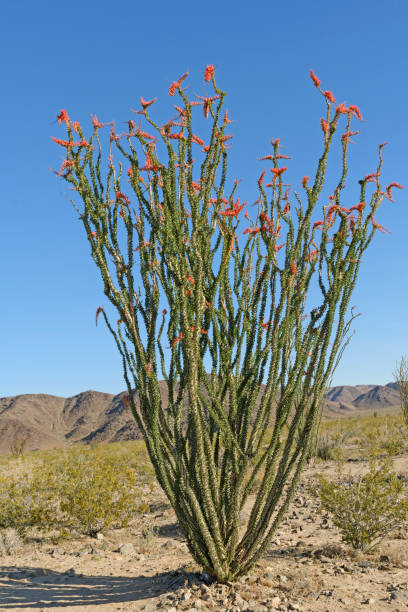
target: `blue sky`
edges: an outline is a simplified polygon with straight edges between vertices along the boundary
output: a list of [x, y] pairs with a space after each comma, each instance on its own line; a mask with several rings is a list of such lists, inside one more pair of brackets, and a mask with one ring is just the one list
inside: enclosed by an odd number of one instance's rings
[[[271, 152], [270, 139], [279, 137], [287, 155], [292, 156], [287, 178], [297, 188], [304, 174], [312, 176], [321, 147], [320, 118], [325, 107], [309, 76], [311, 67], [337, 99], [360, 107], [364, 120], [350, 155], [349, 199], [357, 203], [357, 179], [376, 170], [378, 144], [385, 141], [383, 173], [384, 185], [394, 181], [408, 185], [407, 140], [408, 46], [406, 32], [408, 5], [402, 0], [329, 3], [318, 0], [307, 4], [303, 0], [220, 3], [209, 0], [204, 3], [158, 1], [154, 3], [98, 1], [59, 3], [40, 1], [1, 4], [2, 121], [0, 159], [2, 180], [0, 262], [1, 293], [0, 308], [0, 397], [34, 392], [70, 396], [88, 389], [117, 393], [124, 389], [120, 359], [110, 334], [102, 324], [95, 327], [95, 309], [107, 301], [81, 225], [68, 199], [72, 195], [67, 184], [49, 171], [60, 167], [64, 152], [51, 141], [52, 136], [64, 138], [64, 131], [55, 118], [62, 108], [91, 132], [90, 112], [103, 121], [127, 122], [142, 95], [146, 100], [158, 95], [157, 112], [161, 120], [169, 116], [171, 100], [167, 94], [169, 84], [189, 69], [191, 92], [204, 92], [203, 70], [209, 62], [216, 67], [217, 82], [228, 92], [227, 105], [233, 124], [234, 139], [229, 161], [231, 177], [240, 179], [244, 199], [257, 198], [256, 181], [263, 167], [257, 158]], [[407, 308], [408, 298], [407, 271], [408, 190], [394, 191], [395, 203], [384, 201], [376, 219], [393, 233], [376, 235], [373, 246], [366, 254], [352, 302], [363, 315], [356, 320], [356, 332], [333, 379], [333, 384], [384, 384], [391, 381], [396, 360], [408, 353]], [[338, 175], [334, 166], [332, 184]]]

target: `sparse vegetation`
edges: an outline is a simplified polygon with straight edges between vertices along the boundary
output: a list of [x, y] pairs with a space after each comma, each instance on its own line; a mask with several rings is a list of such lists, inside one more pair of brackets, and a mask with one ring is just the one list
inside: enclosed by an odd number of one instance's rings
[[82, 533], [94, 536], [100, 531], [110, 526], [125, 527], [137, 513], [149, 511], [149, 507], [144, 498], [144, 492], [153, 486], [153, 472], [146, 460], [142, 463], [137, 462], [138, 454], [130, 455], [116, 445], [106, 445], [98, 447], [75, 447], [62, 452], [49, 452], [37, 457], [30, 468], [18, 466], [14, 474], [0, 477], [0, 528], [14, 528], [23, 537], [29, 528], [38, 527], [47, 530], [57, 530], [61, 536]]
[[10, 451], [12, 456], [16, 458], [18, 457], [22, 457], [24, 455], [24, 451], [29, 438], [27, 437], [29, 436], [23, 436], [25, 437], [18, 436], [12, 443], [10, 446]]
[[393, 471], [390, 457], [381, 457], [372, 450], [369, 459], [369, 469], [368, 473], [355, 476], [342, 476], [337, 482], [331, 482], [320, 474], [318, 478], [317, 494], [323, 509], [331, 514], [333, 522], [342, 532], [343, 540], [354, 548], [366, 552], [375, 546], [388, 534], [405, 523], [408, 517], [408, 487], [399, 479], [397, 474]]

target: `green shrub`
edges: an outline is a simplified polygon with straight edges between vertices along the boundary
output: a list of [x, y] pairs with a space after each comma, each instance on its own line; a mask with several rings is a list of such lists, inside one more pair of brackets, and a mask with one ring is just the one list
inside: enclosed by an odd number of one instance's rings
[[52, 522], [52, 502], [48, 493], [44, 490], [38, 473], [34, 470], [34, 475], [24, 471], [16, 474], [4, 476], [0, 476], [0, 528], [5, 529], [10, 528], [14, 528], [20, 536], [24, 536], [28, 528], [35, 526], [41, 526]]
[[390, 532], [403, 524], [408, 519], [408, 488], [399, 480], [397, 475], [392, 469], [392, 462], [389, 457], [380, 458], [373, 452], [369, 460], [369, 470], [367, 474], [353, 477], [350, 473], [347, 477], [335, 482], [330, 482], [322, 476], [318, 476], [318, 486], [316, 491], [320, 500], [322, 509], [331, 513], [333, 522], [342, 532], [343, 540], [354, 548], [364, 551], [368, 551], [376, 545]]
[[125, 527], [137, 513], [149, 511], [149, 505], [142, 499], [147, 485], [152, 486], [153, 480], [151, 471], [142, 469], [139, 474], [124, 453], [116, 454], [113, 448], [109, 451], [95, 447], [79, 447], [59, 454], [51, 453], [45, 461], [33, 463], [30, 472], [26, 469], [12, 476], [0, 477], [0, 528], [14, 528], [23, 536], [30, 527], [59, 531], [62, 536], [69, 536], [73, 531], [93, 536], [110, 526]]
[[126, 458], [118, 457], [96, 451], [92, 449], [82, 450], [78, 453], [70, 453], [53, 464], [43, 466], [42, 471], [45, 484], [49, 490], [54, 490], [58, 500], [58, 523], [67, 533], [73, 530], [93, 536], [112, 525], [119, 527], [126, 527], [133, 516], [139, 512], [148, 511], [150, 506], [141, 500], [138, 474], [128, 464]]
[[310, 457], [315, 457], [324, 461], [331, 460], [337, 460], [343, 458], [343, 446], [347, 436], [338, 432], [334, 435], [326, 431], [321, 431], [316, 438], [315, 443], [311, 446]]

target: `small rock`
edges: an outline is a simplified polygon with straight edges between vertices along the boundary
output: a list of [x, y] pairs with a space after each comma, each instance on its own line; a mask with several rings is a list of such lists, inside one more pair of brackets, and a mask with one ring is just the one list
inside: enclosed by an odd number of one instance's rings
[[200, 576], [201, 580], [208, 584], [212, 582], [211, 578], [207, 573], [203, 572]]
[[271, 580], [272, 579], [275, 577], [275, 573], [271, 567], [267, 567], [265, 568], [264, 577]]
[[181, 601], [188, 601], [191, 597], [191, 592], [190, 590], [186, 590], [183, 594], [181, 599], [183, 600]]
[[133, 544], [129, 542], [122, 544], [119, 547], [118, 551], [120, 554], [127, 555], [132, 555], [136, 552]]
[[234, 605], [239, 606], [245, 605], [248, 603], [244, 601], [244, 600], [240, 595], [239, 593], [236, 593], [234, 599]]
[[99, 531], [96, 535], [96, 539], [98, 540], [102, 540], [104, 539], [104, 535], [100, 532]]
[[177, 608], [173, 606], [173, 607], [168, 608], [167, 611], [168, 612], [177, 612]]
[[362, 604], [367, 605], [371, 605], [375, 603], [375, 600], [372, 598], [368, 598], [364, 600], [363, 599]]
[[288, 609], [291, 610], [300, 610], [300, 608], [299, 604], [293, 603], [289, 603], [288, 605]]
[[275, 596], [270, 600], [270, 604], [273, 608], [277, 608], [280, 605], [281, 601], [280, 597], [279, 596]]
[[288, 581], [288, 577], [285, 575], [279, 575], [276, 577], [280, 580], [279, 581], [284, 583]]
[[397, 589], [391, 593], [391, 599], [394, 600], [403, 602], [408, 604], [408, 594], [406, 591], [400, 590]]

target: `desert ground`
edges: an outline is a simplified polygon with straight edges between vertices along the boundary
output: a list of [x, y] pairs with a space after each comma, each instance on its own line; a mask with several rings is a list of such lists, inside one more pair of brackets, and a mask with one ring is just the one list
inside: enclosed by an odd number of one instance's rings
[[[105, 530], [96, 537], [77, 536], [61, 541], [54, 541], [40, 532], [31, 531], [23, 541], [13, 529], [3, 529], [0, 552], [0, 610], [45, 612], [50, 610], [111, 612], [115, 610], [166, 610], [170, 612], [205, 610], [237, 612], [246, 610], [256, 612], [272, 610], [288, 610], [334, 612], [359, 610], [401, 612], [408, 609], [408, 526], [404, 525], [392, 532], [370, 553], [359, 552], [342, 542], [341, 532], [333, 525], [330, 515], [321, 511], [318, 500], [310, 489], [319, 472], [329, 479], [337, 478], [336, 461], [315, 459], [306, 468], [288, 513], [275, 536], [266, 554], [249, 575], [235, 583], [221, 584], [213, 582], [191, 558], [171, 507], [158, 485], [154, 485], [146, 500], [151, 511], [137, 516], [127, 528]], [[367, 460], [351, 445], [343, 468], [355, 475], [367, 469]], [[393, 452], [394, 470], [404, 479], [408, 477], [408, 450], [405, 446], [402, 452]], [[242, 518], [243, 527], [249, 513], [245, 508]]]

